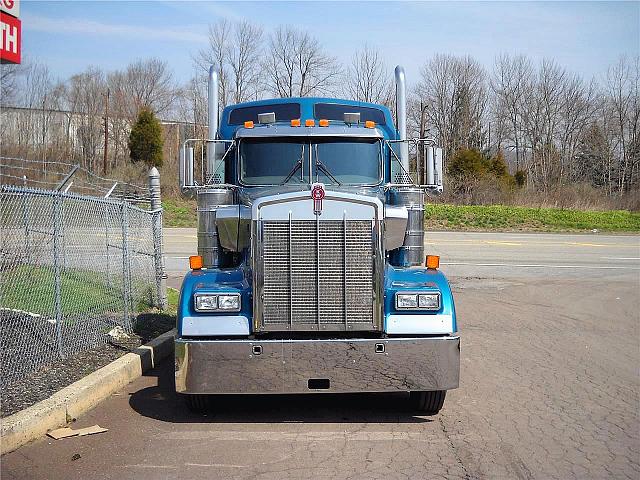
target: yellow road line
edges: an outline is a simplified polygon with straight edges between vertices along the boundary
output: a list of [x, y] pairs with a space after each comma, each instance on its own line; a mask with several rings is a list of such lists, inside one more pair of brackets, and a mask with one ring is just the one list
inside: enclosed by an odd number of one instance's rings
[[630, 244], [600, 244], [580, 242], [524, 242], [492, 241], [473, 241], [460, 241], [442, 242], [426, 241], [424, 245], [443, 246], [470, 246], [493, 245], [522, 246], [526, 247], [531, 245], [548, 246], [562, 246], [585, 247], [594, 247], [599, 248], [603, 247], [614, 248], [632, 248], [639, 249], [640, 245]]

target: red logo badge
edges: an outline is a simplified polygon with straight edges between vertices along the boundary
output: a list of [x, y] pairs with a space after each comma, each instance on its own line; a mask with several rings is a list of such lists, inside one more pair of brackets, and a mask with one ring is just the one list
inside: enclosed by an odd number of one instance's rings
[[320, 183], [312, 184], [311, 195], [314, 202], [314, 213], [319, 216], [322, 212], [322, 201], [325, 196], [325, 192], [324, 185]]

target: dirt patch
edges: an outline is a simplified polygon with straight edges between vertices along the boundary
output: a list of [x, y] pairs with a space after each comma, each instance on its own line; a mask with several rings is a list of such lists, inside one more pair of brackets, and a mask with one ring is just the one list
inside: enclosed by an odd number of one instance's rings
[[3, 387], [0, 393], [0, 417], [8, 416], [49, 397], [63, 388], [73, 383], [160, 335], [172, 329], [175, 325], [175, 316], [156, 313], [146, 313], [138, 316], [134, 330], [128, 337], [117, 340], [111, 339], [105, 344], [99, 347], [78, 353], [74, 355], [47, 365]]

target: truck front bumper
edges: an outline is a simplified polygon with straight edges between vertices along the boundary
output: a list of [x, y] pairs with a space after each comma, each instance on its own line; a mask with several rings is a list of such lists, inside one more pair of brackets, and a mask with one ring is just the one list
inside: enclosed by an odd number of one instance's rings
[[380, 392], [446, 390], [457, 388], [459, 384], [460, 336], [439, 336], [422, 338], [354, 339], [300, 340], [203, 340], [178, 338], [175, 343], [175, 380], [177, 392], [192, 394], [239, 394], [336, 392]]

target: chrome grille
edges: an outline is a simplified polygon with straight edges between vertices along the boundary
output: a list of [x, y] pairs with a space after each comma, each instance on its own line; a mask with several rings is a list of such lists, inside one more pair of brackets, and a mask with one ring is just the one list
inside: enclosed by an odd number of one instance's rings
[[310, 220], [262, 221], [262, 260], [263, 286], [262, 323], [264, 327], [316, 325], [320, 328], [325, 325], [354, 325], [372, 324], [374, 320], [373, 302], [374, 296], [374, 267], [373, 220], [349, 220], [316, 221]]

